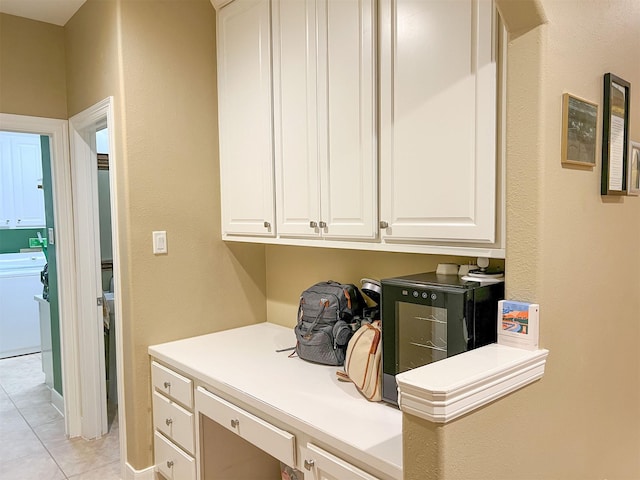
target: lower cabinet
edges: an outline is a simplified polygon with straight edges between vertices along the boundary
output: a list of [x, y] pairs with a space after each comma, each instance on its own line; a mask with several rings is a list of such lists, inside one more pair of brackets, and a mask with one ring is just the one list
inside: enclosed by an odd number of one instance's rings
[[295, 450], [296, 448], [294, 435], [277, 427], [213, 394], [202, 387], [198, 387], [196, 393], [196, 408], [199, 413], [208, 417], [287, 465], [294, 466], [296, 462]]
[[155, 464], [159, 473], [169, 480], [196, 480], [196, 462], [194, 458], [187, 454], [157, 431], [154, 433], [154, 446]]
[[192, 380], [156, 362], [152, 362], [151, 366], [154, 436], [154, 458], [157, 471], [168, 480], [196, 480], [195, 437], [195, 417], [193, 411], [193, 393]]
[[346, 479], [355, 480], [378, 480], [378, 478], [371, 475], [315, 445], [307, 442], [306, 447], [300, 447], [301, 457], [301, 462], [305, 480], [342, 480]]
[[316, 445], [313, 436], [282, 423], [278, 426], [260, 417], [261, 413], [252, 408], [253, 413], [211, 392], [206, 386], [194, 386], [194, 380], [152, 360], [151, 366], [154, 437], [154, 460], [156, 471], [167, 480], [210, 480], [231, 479], [273, 480], [280, 477], [281, 464], [297, 469], [299, 480], [381, 480], [338, 456], [340, 452], [330, 452]]

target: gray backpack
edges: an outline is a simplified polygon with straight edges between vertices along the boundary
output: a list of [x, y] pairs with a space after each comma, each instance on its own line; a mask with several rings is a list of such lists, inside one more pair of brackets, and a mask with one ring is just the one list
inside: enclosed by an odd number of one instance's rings
[[354, 331], [358, 327], [357, 323], [366, 304], [358, 288], [351, 284], [342, 284], [332, 281], [318, 283], [305, 290], [300, 296], [297, 323], [294, 329], [297, 341], [296, 352], [299, 357], [308, 361], [328, 365], [339, 366], [344, 364], [347, 345]]

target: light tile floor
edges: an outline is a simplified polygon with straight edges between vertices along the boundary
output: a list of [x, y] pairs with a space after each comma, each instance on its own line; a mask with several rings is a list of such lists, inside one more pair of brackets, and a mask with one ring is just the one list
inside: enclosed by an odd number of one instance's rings
[[65, 433], [63, 416], [50, 404], [50, 393], [44, 382], [40, 353], [0, 360], [0, 463], [3, 467], [0, 476], [3, 480], [98, 480], [120, 480], [120, 460], [117, 409], [109, 408], [109, 433], [100, 439], [88, 441], [81, 438], [67, 439]]

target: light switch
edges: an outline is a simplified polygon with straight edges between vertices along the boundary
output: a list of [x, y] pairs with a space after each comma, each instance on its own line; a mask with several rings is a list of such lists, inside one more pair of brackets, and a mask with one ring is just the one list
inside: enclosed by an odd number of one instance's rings
[[168, 252], [167, 247], [167, 240], [166, 231], [152, 231], [153, 243], [153, 254], [165, 254]]

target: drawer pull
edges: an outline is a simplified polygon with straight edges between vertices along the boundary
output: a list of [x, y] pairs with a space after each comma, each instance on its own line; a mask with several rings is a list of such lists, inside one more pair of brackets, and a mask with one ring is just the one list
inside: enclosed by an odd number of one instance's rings
[[164, 384], [163, 383], [165, 389], [167, 389], [171, 387], [171, 383], [167, 381], [165, 381]]
[[309, 472], [314, 466], [315, 462], [312, 458], [312, 460], [306, 460], [305, 458], [304, 464], [304, 468], [308, 470]]
[[167, 418], [165, 421], [166, 425], [169, 426], [171, 425], [173, 421], [172, 420], [171, 418]]
[[168, 468], [172, 468], [174, 464], [175, 463], [171, 460], [169, 461], [167, 461], [166, 464]]
[[231, 427], [234, 428], [238, 427], [239, 425], [239, 420], [235, 419], [232, 419], [231, 422]]

